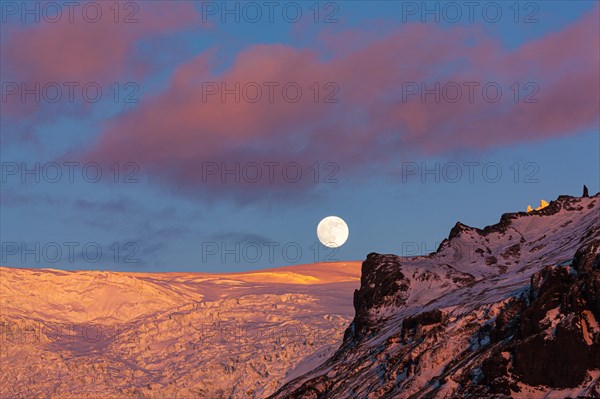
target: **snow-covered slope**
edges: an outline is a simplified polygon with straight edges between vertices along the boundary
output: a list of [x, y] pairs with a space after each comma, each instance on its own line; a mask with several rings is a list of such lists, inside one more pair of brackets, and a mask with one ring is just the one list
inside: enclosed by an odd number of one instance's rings
[[457, 223], [437, 251], [427, 256], [408, 258], [389, 255], [369, 254], [362, 267], [361, 288], [354, 293], [355, 318], [345, 333], [343, 344], [328, 361], [285, 385], [271, 398], [366, 398], [533, 398], [600, 397], [600, 196], [577, 198], [563, 195], [539, 211], [503, 214], [499, 223], [480, 230]]
[[370, 253], [363, 263], [326, 263], [230, 274], [74, 272], [45, 269], [0, 268], [0, 398], [264, 398], [272, 394], [272, 398], [551, 398], [600, 397], [600, 194], [590, 198], [560, 197], [539, 211], [504, 214], [498, 224], [478, 230], [458, 223], [434, 254], [412, 258]]
[[[88, 271], [69, 272], [49, 269], [20, 269], [0, 267], [0, 398], [73, 398], [264, 398], [290, 379], [319, 365], [340, 345], [344, 329], [353, 320], [352, 293], [359, 285], [360, 262], [314, 264], [232, 274], [171, 273], [123, 273]], [[297, 368], [294, 374], [286, 374]]]

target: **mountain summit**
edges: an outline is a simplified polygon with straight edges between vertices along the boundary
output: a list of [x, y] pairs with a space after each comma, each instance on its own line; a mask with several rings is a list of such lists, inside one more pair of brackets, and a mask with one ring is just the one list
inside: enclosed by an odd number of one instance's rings
[[458, 223], [435, 253], [412, 258], [370, 253], [362, 265], [361, 287], [354, 294], [355, 318], [345, 332], [343, 343], [336, 353], [319, 367], [288, 383], [270, 398], [329, 398], [539, 398], [600, 397], [600, 197], [600, 193], [592, 197], [561, 196], [540, 210], [504, 214], [497, 224], [478, 229]]

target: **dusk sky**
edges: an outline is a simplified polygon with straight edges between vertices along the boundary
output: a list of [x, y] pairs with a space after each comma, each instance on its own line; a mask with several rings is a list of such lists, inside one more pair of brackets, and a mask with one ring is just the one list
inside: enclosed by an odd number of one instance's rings
[[[333, 260], [362, 260], [371, 252], [417, 255], [434, 251], [457, 221], [480, 228], [497, 222], [501, 213], [521, 211], [562, 194], [580, 196], [585, 183], [592, 194], [600, 191], [600, 7], [596, 1], [483, 2], [468, 7], [464, 2], [348, 1], [334, 2], [78, 2], [34, 3], [3, 1], [1, 5], [1, 262], [2, 266], [80, 270], [231, 272]], [[319, 245], [315, 231], [320, 220], [331, 214], [345, 219], [351, 232], [347, 242], [336, 251]]]

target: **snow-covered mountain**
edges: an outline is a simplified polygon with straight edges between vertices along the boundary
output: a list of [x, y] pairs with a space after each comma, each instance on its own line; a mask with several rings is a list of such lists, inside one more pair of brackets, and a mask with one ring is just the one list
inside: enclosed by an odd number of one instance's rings
[[360, 262], [304, 265], [234, 274], [166, 273], [149, 274], [88, 271], [71, 272], [48, 269], [30, 269], [0, 268], [0, 398], [58, 398], [63, 399], [158, 398], [162, 399], [207, 398], [265, 398], [285, 383], [322, 363], [341, 343], [344, 330], [353, 318], [352, 293], [359, 285]]
[[562, 196], [539, 211], [504, 214], [497, 224], [479, 230], [457, 223], [435, 253], [411, 258], [371, 253], [363, 263], [354, 262], [305, 265], [234, 274], [73, 272], [45, 269], [0, 268], [0, 398], [170, 398], [316, 398], [549, 398], [600, 397], [600, 194], [583, 198]]
[[480, 230], [457, 223], [437, 251], [426, 256], [410, 258], [370, 253], [362, 266], [361, 286], [354, 294], [355, 318], [345, 332], [343, 344], [325, 363], [284, 385], [272, 398], [346, 399], [407, 398], [537, 398], [600, 397], [600, 193], [592, 197], [561, 196], [546, 207], [536, 211], [503, 214], [498, 224]]

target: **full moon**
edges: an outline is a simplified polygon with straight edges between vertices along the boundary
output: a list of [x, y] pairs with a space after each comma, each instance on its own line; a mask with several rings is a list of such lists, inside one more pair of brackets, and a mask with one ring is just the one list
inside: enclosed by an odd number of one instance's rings
[[325, 246], [331, 248], [336, 248], [342, 246], [348, 238], [349, 234], [349, 229], [344, 220], [336, 216], [328, 216], [320, 221], [317, 227], [317, 235], [320, 242]]

